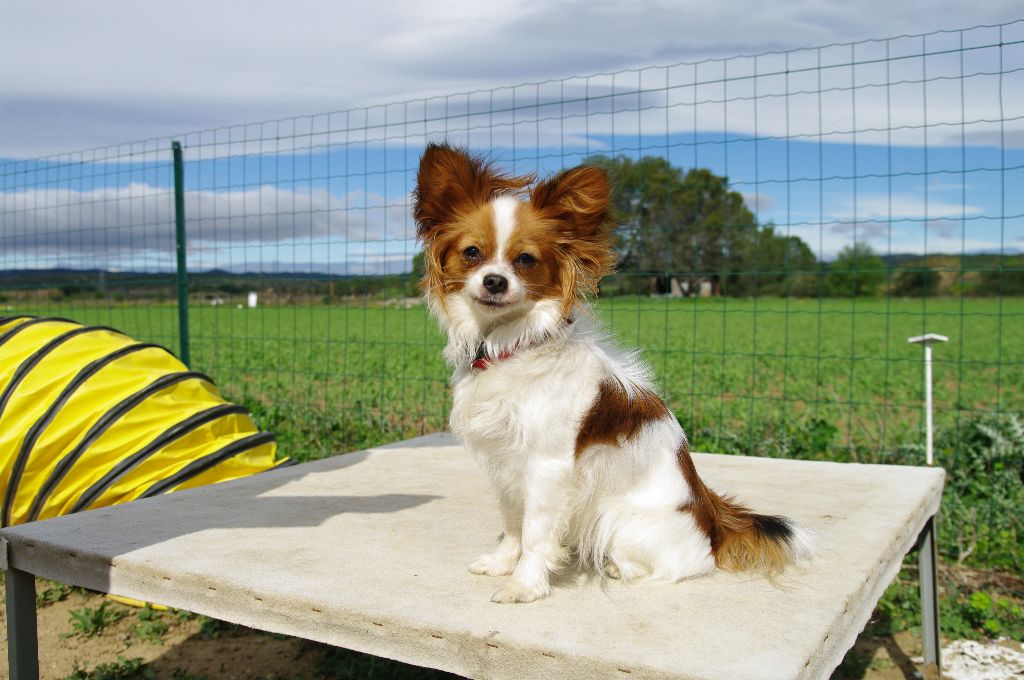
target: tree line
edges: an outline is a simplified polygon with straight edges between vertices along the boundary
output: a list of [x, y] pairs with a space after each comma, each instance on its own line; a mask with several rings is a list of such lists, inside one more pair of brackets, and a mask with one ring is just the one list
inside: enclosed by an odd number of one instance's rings
[[[660, 156], [629, 157], [596, 155], [587, 162], [605, 168], [614, 179], [612, 202], [616, 217], [616, 243], [620, 256], [619, 275], [613, 285], [602, 287], [604, 294], [670, 292], [672, 278], [679, 293], [724, 296], [780, 295], [806, 297], [829, 296], [872, 296], [884, 292], [905, 297], [942, 294], [1024, 295], [1024, 258], [1015, 257], [1006, 262], [993, 262], [999, 256], [916, 258], [897, 266], [879, 256], [867, 243], [856, 242], [842, 249], [833, 262], [820, 262], [806, 242], [796, 236], [783, 234], [773, 223], [760, 224], [740, 193], [729, 188], [728, 179], [701, 167], [684, 171]], [[974, 266], [964, 266], [969, 259]]]

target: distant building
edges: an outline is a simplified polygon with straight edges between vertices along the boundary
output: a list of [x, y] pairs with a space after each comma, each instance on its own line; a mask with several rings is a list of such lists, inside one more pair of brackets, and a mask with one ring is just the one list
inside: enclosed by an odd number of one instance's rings
[[653, 284], [656, 294], [671, 297], [712, 297], [714, 290], [713, 283], [709, 277], [699, 277], [695, 279], [688, 277], [655, 277]]
[[672, 297], [688, 297], [692, 296], [703, 297], [711, 297], [713, 292], [713, 286], [712, 281], [708, 278], [704, 277], [692, 282], [690, 279], [682, 279], [675, 277], [670, 277], [670, 290], [668, 295]]

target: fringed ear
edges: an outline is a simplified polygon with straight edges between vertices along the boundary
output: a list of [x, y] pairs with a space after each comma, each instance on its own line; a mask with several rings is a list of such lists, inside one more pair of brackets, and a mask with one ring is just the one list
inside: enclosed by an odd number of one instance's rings
[[610, 220], [611, 184], [605, 172], [597, 167], [584, 165], [563, 172], [537, 185], [531, 193], [531, 206], [545, 216], [558, 221], [564, 226], [572, 229], [578, 238], [587, 238], [604, 229]]
[[415, 192], [413, 213], [417, 226], [417, 236], [428, 245], [439, 228], [455, 220], [458, 215], [489, 201], [497, 195], [519, 192], [532, 181], [532, 177], [513, 177], [496, 171], [489, 162], [446, 144], [431, 143], [427, 147], [420, 161]]
[[563, 312], [568, 313], [576, 302], [594, 294], [601, 279], [612, 272], [617, 258], [613, 246], [611, 200], [611, 184], [606, 173], [602, 169], [592, 166], [580, 166], [563, 172], [548, 180], [537, 185], [531, 192], [531, 207], [546, 219], [552, 222], [558, 236], [560, 267], [563, 295]]

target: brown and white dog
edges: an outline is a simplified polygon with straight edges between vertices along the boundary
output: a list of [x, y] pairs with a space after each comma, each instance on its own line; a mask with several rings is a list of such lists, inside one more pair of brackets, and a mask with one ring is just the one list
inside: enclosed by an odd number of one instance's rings
[[565, 562], [569, 553], [599, 574], [630, 580], [645, 578], [674, 581], [709, 573], [716, 568], [777, 573], [790, 561], [811, 555], [809, 535], [786, 518], [758, 514], [710, 490], [697, 475], [682, 428], [652, 387], [650, 369], [635, 352], [624, 352], [609, 342], [593, 318], [587, 300], [616, 261], [612, 245], [609, 180], [600, 168], [579, 166], [531, 187], [531, 178], [504, 175], [488, 163], [451, 146], [431, 144], [422, 156], [417, 179], [414, 214], [426, 256], [425, 292], [431, 309], [449, 335], [445, 354], [453, 369], [454, 402], [450, 422], [452, 431], [479, 460], [496, 488], [505, 531], [496, 549], [469, 564], [471, 573], [511, 577], [493, 595], [494, 602], [529, 602], [550, 594], [549, 572]]

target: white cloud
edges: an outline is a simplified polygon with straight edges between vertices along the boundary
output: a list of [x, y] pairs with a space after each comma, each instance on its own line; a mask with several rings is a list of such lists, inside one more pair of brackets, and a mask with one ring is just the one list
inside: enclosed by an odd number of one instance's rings
[[892, 225], [877, 221], [851, 221], [849, 222], [835, 222], [825, 225], [831, 234], [842, 235], [850, 241], [874, 241], [883, 238], [893, 230]]
[[848, 200], [845, 213], [840, 219], [851, 220], [855, 218], [876, 220], [885, 218], [898, 219], [928, 219], [969, 217], [983, 212], [982, 208], [974, 205], [937, 200], [934, 196], [929, 196], [922, 192], [918, 193], [868, 194], [858, 195], [855, 214]]
[[777, 207], [778, 201], [773, 197], [767, 194], [756, 192], [741, 192], [744, 202], [749, 210], [755, 213], [755, 215], [773, 210]]
[[[348, 242], [378, 242], [411, 240], [416, 234], [405, 203], [388, 203], [382, 195], [353, 191], [340, 197], [318, 189], [302, 191], [262, 185], [256, 188], [227, 191], [186, 191], [187, 246], [191, 255], [227, 247], [249, 247], [306, 244], [306, 249]], [[21, 255], [35, 259], [88, 256], [122, 259], [133, 254], [174, 252], [173, 191], [167, 188], [137, 183], [122, 187], [90, 190], [36, 189], [14, 192], [0, 192], [0, 215], [4, 215], [4, 228], [0, 235], [0, 249], [8, 259]]]
[[[959, 251], [959, 238], [964, 226], [961, 220], [944, 219], [930, 220], [909, 220], [905, 218], [892, 221], [863, 220], [842, 222], [832, 222], [824, 225], [830, 233], [843, 236], [851, 240], [881, 243], [892, 239], [896, 241], [906, 241], [910, 233], [922, 238], [926, 231], [930, 240], [943, 239], [951, 243], [955, 241], [958, 245], [952, 250]], [[991, 241], [986, 241], [988, 248], [995, 244]], [[968, 227], [968, 231], [973, 231], [973, 225]]]
[[[996, 252], [1000, 250], [999, 240], [973, 234], [971, 229], [961, 238], [959, 223], [952, 232], [934, 229], [929, 223], [926, 236], [923, 228], [908, 229], [905, 225], [896, 224], [892, 226], [878, 222], [863, 222], [856, 224], [856, 234], [852, 225], [831, 223], [820, 225], [803, 224], [790, 226], [785, 233], [802, 238], [817, 256], [824, 261], [832, 261], [843, 248], [851, 245], [855, 241], [867, 243], [880, 253], [951, 253]], [[1007, 252], [1016, 252], [1015, 248]]]
[[960, 252], [964, 250], [990, 249], [997, 244], [992, 241], [974, 237], [979, 225], [968, 223], [967, 230], [973, 237], [960, 242], [963, 220], [984, 215], [984, 210], [978, 206], [942, 201], [922, 193], [867, 194], [857, 196], [856, 203], [850, 198], [840, 201], [832, 212], [831, 221], [821, 226], [822, 234], [812, 233], [815, 244], [821, 237], [823, 254], [828, 259], [855, 240], [868, 243], [883, 251], [892, 248], [893, 252], [932, 252]]
[[[1020, 16], [1018, 3], [1008, 0], [979, 3], [869, 0], [853, 5], [823, 0], [767, 6], [754, 0], [719, 3], [596, 0], [585, 4], [564, 0], [481, 3], [472, 1], [365, 3], [251, 0], [242, 9], [227, 0], [196, 0], [159, 4], [117, 0], [97, 3], [16, 1], [5, 3], [0, 42], [14, 58], [0, 61], [5, 103], [0, 110], [0, 154], [24, 157], [282, 116], [346, 109], [376, 102], [407, 102], [391, 112], [415, 124], [419, 98], [473, 90], [485, 101], [499, 85], [623, 69], [858, 40], [1011, 20]], [[674, 98], [667, 120], [669, 130], [729, 130], [752, 134], [754, 118], [744, 98], [754, 81], [743, 76], [754, 68], [761, 74], [790, 70], [789, 92], [817, 87], [817, 71], [801, 72], [823, 58], [825, 96], [765, 97], [784, 85], [782, 76], [758, 77], [757, 134], [815, 135], [821, 130], [834, 141], [850, 141], [844, 133], [859, 128], [858, 142], [886, 141], [889, 135], [866, 130], [881, 126], [898, 128], [893, 143], [918, 143], [926, 114], [929, 125], [966, 119], [994, 120], [990, 104], [997, 77], [969, 78], [962, 102], [957, 81], [934, 80], [959, 73], [959, 61], [938, 57], [928, 63], [928, 111], [923, 108], [922, 64], [911, 55], [922, 45], [918, 38], [797, 52], [788, 58], [779, 55], [616, 75], [614, 91], [627, 94], [607, 104], [619, 114], [590, 117], [590, 133], [629, 132], [630, 107], [663, 98], [667, 75]], [[960, 144], [960, 135], [985, 143], [1024, 144], [1024, 126], [1011, 119], [1024, 113], [1022, 75], [1009, 72], [1003, 78], [1003, 115], [1010, 122], [932, 128], [931, 143]], [[589, 85], [596, 92], [613, 87], [611, 76], [567, 81], [564, 94], [575, 97]], [[855, 69], [830, 67], [845, 60], [870, 62], [888, 48], [895, 57], [888, 74], [869, 63]], [[966, 72], [992, 71], [991, 52], [965, 52]], [[521, 103], [540, 90], [546, 98], [563, 87], [557, 82], [517, 88]], [[664, 109], [651, 111], [644, 129], [659, 131], [667, 123]], [[929, 37], [929, 50], [957, 44], [959, 33]], [[567, 118], [562, 133], [585, 136], [584, 119]], [[993, 30], [965, 33], [967, 43], [998, 39]], [[728, 93], [716, 83], [723, 74], [731, 78]], [[882, 78], [906, 85], [871, 87]], [[688, 98], [703, 103], [695, 109], [680, 103]], [[458, 95], [433, 102], [458, 105]], [[847, 86], [858, 86], [856, 106]], [[717, 101], [731, 98], [727, 114]], [[1003, 37], [1012, 41], [1021, 25]], [[645, 94], [629, 94], [638, 84]]]

